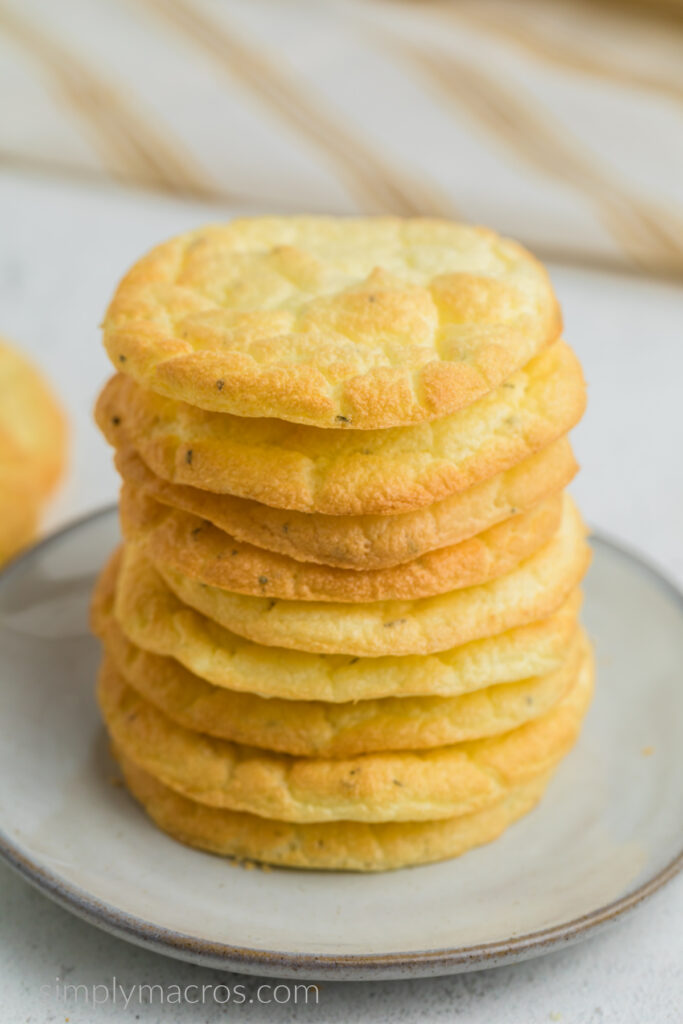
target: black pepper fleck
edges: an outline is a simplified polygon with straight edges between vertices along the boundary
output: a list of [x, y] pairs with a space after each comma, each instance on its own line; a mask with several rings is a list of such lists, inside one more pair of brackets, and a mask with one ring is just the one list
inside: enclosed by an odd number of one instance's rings
[[119, 416], [113, 416], [111, 419], [111, 423], [115, 426], [117, 426], [120, 424], [121, 420]]
[[221, 391], [223, 389], [224, 385], [224, 380], [220, 379], [221, 380], [216, 381], [216, 384], [217, 390]]
[[126, 356], [122, 354], [119, 354], [119, 362], [123, 363], [126, 362]]
[[351, 421], [350, 417], [345, 416], [340, 414], [338, 414], [335, 419], [339, 422], [346, 423], [350, 423]]
[[403, 624], [407, 621], [404, 617], [400, 619], [392, 620], [384, 623], [384, 627], [387, 628]]
[[263, 575], [260, 575], [258, 581], [261, 586], [265, 586], [268, 582], [268, 577]]
[[186, 453], [185, 460], [188, 465], [192, 464], [193, 455], [193, 451], [192, 449], [188, 449]]

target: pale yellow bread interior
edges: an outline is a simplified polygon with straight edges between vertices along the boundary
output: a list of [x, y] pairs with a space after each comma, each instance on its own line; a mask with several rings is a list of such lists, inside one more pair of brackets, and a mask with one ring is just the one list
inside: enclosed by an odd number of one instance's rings
[[589, 563], [590, 552], [585, 540], [585, 528], [571, 499], [565, 494], [562, 522], [552, 540], [506, 575], [483, 584], [412, 601], [381, 601], [362, 604], [344, 604], [336, 602], [291, 601], [242, 595], [204, 584], [162, 564], [155, 565], [165, 582], [181, 601], [232, 631], [260, 644], [321, 653], [337, 653], [369, 657], [387, 654], [425, 654], [446, 649], [499, 633], [553, 613], [579, 583]]
[[494, 685], [457, 697], [406, 697], [336, 703], [268, 698], [215, 686], [188, 671], [176, 659], [148, 653], [128, 640], [113, 616], [113, 593], [108, 601], [101, 588], [92, 608], [92, 627], [103, 643], [106, 656], [124, 681], [172, 720], [189, 729], [239, 743], [300, 756], [340, 757], [381, 750], [415, 750], [455, 743], [505, 732], [545, 713], [558, 701], [574, 680], [582, 636], [577, 629], [558, 668], [548, 674], [501, 685]]
[[238, 744], [191, 731], [175, 723], [129, 686], [106, 659], [100, 669], [98, 696], [106, 727], [117, 749], [156, 778], [191, 799], [209, 805], [287, 821], [306, 822], [349, 820], [373, 822], [434, 820], [469, 813], [502, 799], [508, 790], [550, 770], [573, 746], [593, 692], [593, 663], [590, 647], [584, 643], [575, 682], [546, 714], [502, 735], [419, 751], [380, 752], [345, 758], [299, 758]]
[[576, 587], [555, 611], [530, 623], [435, 654], [410, 656], [384, 656], [367, 658], [316, 654], [255, 644], [226, 629], [180, 602], [141, 553], [129, 547], [115, 554], [102, 573], [94, 595], [94, 608], [107, 608], [113, 601], [115, 617], [125, 636], [138, 647], [150, 653], [173, 658], [197, 676], [215, 685], [235, 691], [291, 700], [317, 700], [336, 703], [390, 697], [429, 696], [453, 697], [497, 684], [513, 682], [554, 671], [562, 664], [576, 627], [581, 595]]

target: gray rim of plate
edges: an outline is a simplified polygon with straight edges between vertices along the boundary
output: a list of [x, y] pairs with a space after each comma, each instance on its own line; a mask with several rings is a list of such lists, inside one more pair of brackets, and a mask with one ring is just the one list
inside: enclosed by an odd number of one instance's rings
[[[207, 966], [235, 971], [289, 972], [305, 977], [309, 968], [313, 977], [341, 975], [337, 980], [352, 980], [355, 970], [358, 978], [387, 977], [389, 972], [403, 969], [409, 975], [411, 967], [426, 969], [433, 974], [499, 965], [511, 960], [544, 954], [560, 946], [569, 945], [613, 922], [653, 894], [683, 869], [683, 849], [662, 869], [631, 892], [588, 913], [558, 925], [505, 940], [464, 947], [365, 955], [286, 953], [242, 947], [208, 941], [156, 925], [95, 898], [77, 886], [64, 883], [56, 873], [47, 871], [31, 860], [0, 829], [0, 856], [27, 881], [42, 891], [60, 905], [86, 921], [124, 939], [176, 958], [192, 960]], [[89, 523], [114, 513], [117, 506], [112, 504], [78, 518], [47, 537], [8, 564], [0, 574], [0, 589], [38, 554]], [[591, 534], [591, 543], [609, 548], [655, 582], [683, 609], [683, 593], [656, 568], [640, 555], [599, 532]]]

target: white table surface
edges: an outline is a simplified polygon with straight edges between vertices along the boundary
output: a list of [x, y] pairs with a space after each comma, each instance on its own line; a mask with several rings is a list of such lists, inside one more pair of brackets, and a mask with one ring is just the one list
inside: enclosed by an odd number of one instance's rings
[[[579, 946], [517, 966], [433, 980], [321, 985], [318, 1005], [261, 1005], [255, 992], [260, 980], [225, 976], [229, 984], [245, 983], [249, 1003], [228, 1008], [136, 1002], [127, 1009], [111, 1003], [97, 1007], [55, 997], [56, 979], [76, 985], [110, 984], [114, 976], [125, 986], [217, 983], [216, 973], [143, 951], [79, 922], [0, 865], [0, 1019], [4, 1022], [162, 1021], [166, 1024], [227, 1018], [260, 1021], [314, 1020], [318, 1022], [460, 1020], [469, 1024], [609, 1024], [657, 1024], [683, 1020], [683, 877], [677, 879], [628, 919]], [[115, 499], [117, 488], [109, 451], [91, 423], [91, 408], [98, 389], [111, 370], [99, 342], [97, 326], [116, 280], [135, 257], [153, 243], [184, 228], [230, 214], [230, 210], [105, 189], [77, 187], [1, 173], [0, 184], [0, 331], [32, 353], [49, 373], [70, 413], [73, 435], [71, 471], [67, 482], [47, 519], [52, 527]], [[581, 356], [590, 388], [590, 410], [575, 434], [575, 449], [584, 470], [573, 489], [590, 523], [641, 551], [683, 586], [683, 418], [681, 412], [683, 289], [665, 282], [557, 266], [550, 268], [565, 311], [568, 338]]]

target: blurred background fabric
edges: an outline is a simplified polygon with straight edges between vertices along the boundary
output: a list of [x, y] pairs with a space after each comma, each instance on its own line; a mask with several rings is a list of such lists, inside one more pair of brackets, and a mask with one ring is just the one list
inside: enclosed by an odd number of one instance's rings
[[448, 216], [488, 223], [528, 244], [542, 257], [602, 267], [629, 268], [675, 277], [683, 276], [683, 3], [627, 4], [555, 0], [247, 0], [0, 0], [0, 167], [77, 181], [111, 181], [234, 209]]

